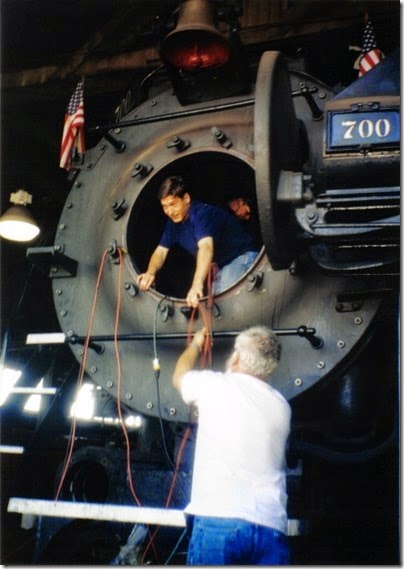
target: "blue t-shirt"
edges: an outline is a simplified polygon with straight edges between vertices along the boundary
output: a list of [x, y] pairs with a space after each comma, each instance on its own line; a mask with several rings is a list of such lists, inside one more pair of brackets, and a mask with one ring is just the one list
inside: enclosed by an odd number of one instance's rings
[[198, 241], [205, 237], [212, 237], [214, 244], [214, 255], [213, 260], [221, 268], [229, 263], [239, 256], [249, 251], [256, 251], [257, 249], [250, 234], [245, 231], [238, 219], [219, 207], [196, 201], [192, 201], [187, 219], [180, 223], [168, 220], [159, 244], [168, 249], [178, 245], [195, 257], [198, 249], [197, 245]]

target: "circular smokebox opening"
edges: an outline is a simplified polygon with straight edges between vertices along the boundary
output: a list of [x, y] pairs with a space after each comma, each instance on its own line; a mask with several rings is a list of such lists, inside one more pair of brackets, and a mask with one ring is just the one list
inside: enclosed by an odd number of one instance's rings
[[103, 465], [93, 460], [89, 459], [87, 460], [81, 460], [72, 465], [69, 469], [66, 476], [66, 481], [63, 487], [62, 495], [62, 499], [80, 502], [87, 502], [104, 503], [107, 499], [109, 493], [110, 481], [108, 473], [106, 469]]
[[[252, 216], [248, 222], [242, 222], [247, 230], [253, 234], [259, 248], [263, 245], [258, 220], [254, 170], [250, 165], [236, 157], [219, 152], [203, 152], [195, 154], [189, 154], [174, 161], [158, 172], [144, 187], [133, 208], [128, 222], [127, 235], [128, 252], [136, 269], [140, 273], [145, 272], [151, 255], [158, 244], [167, 220], [156, 194], [163, 180], [170, 175], [181, 175], [187, 183], [192, 199], [215, 205], [230, 211], [227, 204], [230, 198], [240, 196], [247, 200], [251, 208]], [[163, 295], [179, 299], [184, 299], [191, 285], [195, 266], [195, 259], [181, 248], [170, 250], [166, 262], [156, 277], [155, 289]]]

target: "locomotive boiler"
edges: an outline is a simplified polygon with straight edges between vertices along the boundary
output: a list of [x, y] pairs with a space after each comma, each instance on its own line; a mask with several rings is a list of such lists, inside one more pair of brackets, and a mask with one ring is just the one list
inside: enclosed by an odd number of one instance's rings
[[[287, 59], [278, 51], [263, 52], [256, 72], [233, 75], [237, 80], [225, 84], [232, 67], [209, 75], [209, 89], [203, 90], [205, 71], [172, 73], [172, 82], [153, 89], [147, 99], [114, 124], [98, 126], [99, 141], [75, 167], [72, 185], [59, 221], [53, 246], [28, 249], [28, 259], [48, 267], [62, 339], [89, 380], [95, 383], [99, 413], [106, 402], [116, 402], [124, 414], [137, 416], [142, 427], [133, 433], [134, 476], [144, 505], [163, 505], [170, 468], [156, 451], [164, 440], [165, 452], [174, 463], [186, 425], [197, 426], [197, 410], [187, 408], [170, 382], [175, 363], [189, 336], [208, 318], [211, 327], [213, 367], [223, 367], [236, 333], [252, 324], [268, 324], [281, 338], [283, 356], [272, 383], [291, 403], [293, 412], [292, 432], [288, 451], [290, 515], [315, 529], [317, 520], [337, 519], [361, 510], [360, 519], [374, 513], [354, 500], [358, 487], [366, 497], [375, 489], [357, 475], [344, 485], [347, 467], [358, 473], [396, 447], [397, 437], [399, 189], [400, 163], [399, 62], [394, 54], [338, 94], [317, 79], [288, 65]], [[158, 243], [165, 221], [156, 193], [163, 178], [176, 173], [185, 177], [193, 198], [224, 207], [230, 191], [247, 197], [256, 215], [251, 221], [260, 237], [261, 250], [250, 271], [213, 299], [207, 292], [198, 310], [189, 309], [185, 301], [195, 262], [182, 251], [172, 251], [152, 290], [139, 291], [136, 277], [146, 269], [150, 255]], [[83, 500], [95, 465], [106, 474], [108, 488], [100, 501], [131, 503], [122, 471], [118, 474], [116, 465], [124, 462], [117, 448], [83, 446], [73, 454], [62, 495], [66, 500]], [[183, 464], [184, 477], [173, 503], [181, 508], [186, 502], [193, 462], [189, 457]], [[341, 505], [340, 498], [348, 489], [353, 511]]]

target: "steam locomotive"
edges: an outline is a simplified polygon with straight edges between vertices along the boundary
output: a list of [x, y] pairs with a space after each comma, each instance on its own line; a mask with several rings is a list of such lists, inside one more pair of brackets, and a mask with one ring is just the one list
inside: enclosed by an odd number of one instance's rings
[[[172, 83], [153, 88], [148, 98], [115, 123], [97, 128], [101, 140], [75, 166], [72, 186], [60, 218], [53, 247], [30, 247], [27, 259], [48, 268], [60, 330], [59, 338], [94, 385], [98, 417], [131, 415], [136, 423], [126, 443], [104, 420], [102, 443], [79, 437], [66, 470], [58, 469], [54, 487], [62, 481], [60, 498], [67, 501], [134, 504], [128, 485], [125, 453], [130, 439], [131, 473], [141, 505], [163, 507], [186, 430], [191, 431], [170, 506], [184, 508], [189, 495], [197, 411], [186, 406], [170, 384], [176, 358], [185, 347], [188, 334], [200, 327], [203, 309], [211, 318], [214, 368], [222, 368], [237, 332], [253, 324], [268, 324], [281, 338], [283, 357], [271, 383], [288, 399], [294, 412], [288, 453], [289, 518], [299, 520], [293, 546], [296, 563], [330, 562], [327, 553], [319, 554], [319, 541], [328, 542], [334, 560], [355, 562], [355, 544], [365, 538], [357, 530], [378, 532], [394, 516], [396, 495], [394, 488], [398, 432], [398, 350], [400, 118], [398, 58], [394, 53], [338, 94], [315, 78], [291, 67], [280, 51], [263, 52], [255, 75], [231, 61], [219, 71], [178, 71], [169, 65]], [[193, 260], [180, 251], [172, 251], [153, 288], [142, 293], [136, 283], [158, 241], [165, 222], [156, 194], [163, 178], [180, 173], [188, 182], [193, 198], [224, 207], [229, 190], [238, 191], [249, 200], [255, 215], [251, 222], [261, 239], [261, 251], [250, 271], [210, 302], [206, 295], [196, 313], [186, 305], [185, 298], [193, 271]], [[83, 562], [83, 543], [105, 539], [111, 550], [129, 537], [126, 524], [79, 525], [73, 520], [44, 518], [38, 531], [37, 562]], [[161, 549], [175, 541], [171, 531], [162, 529]], [[388, 495], [384, 503], [373, 498], [381, 486]], [[72, 392], [71, 382], [60, 389], [63, 394]], [[41, 334], [27, 339], [41, 344]], [[103, 560], [115, 557], [109, 549]]]

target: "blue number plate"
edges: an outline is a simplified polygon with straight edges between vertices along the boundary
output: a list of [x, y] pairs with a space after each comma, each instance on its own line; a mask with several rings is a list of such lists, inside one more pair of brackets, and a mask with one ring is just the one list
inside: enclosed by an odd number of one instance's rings
[[400, 140], [400, 114], [398, 109], [385, 109], [380, 111], [343, 113], [337, 112], [328, 112], [328, 119], [327, 144], [327, 151], [338, 150], [344, 150], [356, 148], [360, 146], [388, 146], [395, 145], [399, 146]]

